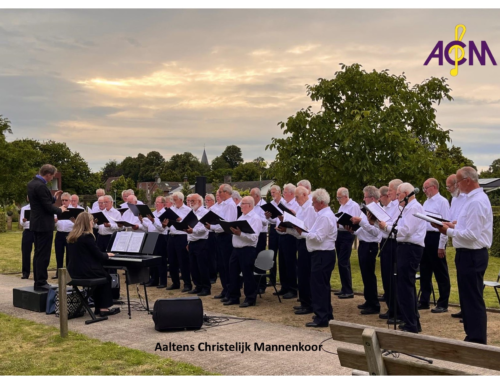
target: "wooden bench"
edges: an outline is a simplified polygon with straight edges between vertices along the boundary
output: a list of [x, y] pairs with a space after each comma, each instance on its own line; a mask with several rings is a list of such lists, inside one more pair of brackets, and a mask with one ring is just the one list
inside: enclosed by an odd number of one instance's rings
[[[492, 346], [477, 344], [425, 335], [416, 334], [379, 328], [332, 320], [329, 324], [333, 340], [364, 346], [364, 352], [340, 347], [337, 350], [341, 366], [363, 371], [367, 371], [369, 375], [471, 375], [471, 373], [453, 368], [441, 367], [415, 360], [401, 359], [383, 355], [383, 350], [390, 350], [396, 353], [414, 355], [483, 368], [500, 371], [500, 348]], [[357, 374], [353, 370], [353, 375]]]

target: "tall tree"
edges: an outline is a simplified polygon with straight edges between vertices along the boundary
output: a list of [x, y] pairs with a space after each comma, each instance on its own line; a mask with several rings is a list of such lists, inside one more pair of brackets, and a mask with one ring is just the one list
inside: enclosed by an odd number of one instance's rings
[[321, 102], [321, 110], [316, 114], [308, 106], [278, 125], [283, 129], [284, 138], [273, 138], [267, 149], [277, 150], [276, 176], [279, 183], [294, 182], [307, 177], [315, 187], [324, 187], [333, 193], [339, 186], [347, 186], [360, 196], [362, 188], [367, 184], [382, 185], [395, 177], [420, 185], [427, 178], [431, 176], [442, 180], [445, 176], [440, 161], [433, 156], [432, 148], [449, 142], [449, 132], [442, 129], [436, 121], [436, 112], [434, 105], [444, 99], [451, 100], [450, 90], [444, 78], [431, 78], [411, 88], [404, 75], [392, 75], [387, 71], [366, 73], [358, 63], [348, 66], [341, 64], [341, 71], [336, 72], [333, 79], [319, 79], [318, 84], [306, 87], [311, 100]]
[[130, 178], [137, 183], [139, 179], [139, 175], [141, 168], [141, 163], [144, 157], [143, 155], [139, 153], [138, 157], [134, 157], [128, 156], [121, 162], [119, 166], [125, 178]]
[[105, 183], [107, 179], [111, 177], [119, 177], [123, 175], [123, 171], [121, 168], [120, 164], [115, 160], [109, 160], [103, 167], [101, 170], [102, 176], [101, 181]]
[[495, 159], [489, 167], [489, 169], [480, 173], [480, 178], [500, 178], [500, 157], [499, 159]]
[[139, 174], [139, 180], [137, 181], [144, 182], [155, 181], [155, 175], [160, 172], [165, 162], [164, 158], [159, 152], [155, 151], [150, 151], [146, 156], [143, 162], [142, 162]]
[[239, 165], [243, 163], [242, 151], [241, 150], [238, 146], [234, 145], [228, 145], [221, 155], [222, 158], [229, 164], [230, 168], [234, 169], [235, 168]]
[[0, 141], [5, 141], [5, 134], [7, 133], [12, 134], [11, 124], [9, 120], [1, 115], [0, 116]]
[[254, 181], [259, 180], [261, 173], [259, 166], [253, 162], [248, 162], [240, 165], [234, 169], [232, 176], [232, 182], [243, 181]]

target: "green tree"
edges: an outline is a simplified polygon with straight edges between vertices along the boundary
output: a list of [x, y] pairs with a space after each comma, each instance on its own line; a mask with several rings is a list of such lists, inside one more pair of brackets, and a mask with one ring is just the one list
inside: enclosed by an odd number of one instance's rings
[[0, 116], [0, 141], [5, 141], [5, 134], [7, 133], [12, 134], [11, 123], [7, 118], [4, 118], [1, 114]]
[[155, 151], [150, 151], [146, 156], [143, 162], [142, 162], [139, 174], [139, 181], [144, 182], [155, 181], [155, 175], [160, 172], [165, 162], [165, 160], [159, 152]]
[[480, 178], [500, 178], [500, 158], [494, 160], [487, 171], [482, 171], [479, 175]]
[[123, 171], [119, 163], [115, 160], [109, 160], [103, 167], [101, 170], [101, 180], [104, 184], [108, 178], [113, 177], [119, 177], [123, 175]]
[[207, 175], [210, 171], [210, 167], [201, 163], [196, 156], [189, 152], [183, 152], [185, 153], [173, 155], [170, 160], [166, 162], [163, 168], [163, 175], [169, 171], [174, 172], [170, 175], [177, 175], [175, 179], [168, 177], [164, 179], [171, 180], [183, 180], [185, 174], [188, 178], [189, 182], [194, 183], [197, 176], [203, 175]]
[[324, 187], [332, 193], [340, 186], [346, 186], [356, 193], [355, 198], [360, 197], [362, 188], [367, 184], [382, 185], [396, 177], [418, 185], [431, 176], [442, 180], [446, 176], [439, 160], [434, 157], [433, 148], [443, 145], [449, 140], [449, 132], [442, 129], [436, 121], [436, 112], [434, 105], [444, 99], [451, 100], [450, 90], [444, 78], [431, 78], [411, 87], [404, 75], [391, 75], [386, 71], [366, 73], [358, 63], [348, 66], [341, 64], [341, 71], [336, 72], [333, 79], [319, 79], [318, 84], [306, 88], [312, 101], [321, 102], [321, 110], [316, 114], [308, 106], [278, 125], [283, 129], [284, 138], [273, 138], [267, 149], [277, 150], [275, 172], [278, 183], [294, 182], [307, 177], [316, 188]]
[[231, 167], [228, 162], [226, 162], [224, 158], [221, 156], [216, 156], [212, 162], [211, 169], [214, 170], [226, 169], [230, 169]]
[[134, 157], [128, 156], [119, 164], [119, 168], [120, 168], [125, 178], [130, 178], [137, 183], [139, 179], [139, 175], [141, 168], [141, 163], [145, 157], [145, 156], [139, 153], [138, 157]]
[[181, 192], [182, 192], [185, 198], [190, 194], [192, 193], [189, 182], [184, 182], [182, 186]]
[[249, 162], [247, 163], [241, 164], [234, 169], [232, 176], [232, 182], [243, 181], [252, 181], [259, 180], [261, 173], [259, 166], [253, 162]]
[[124, 202], [121, 197], [121, 194], [123, 190], [131, 189], [135, 191], [134, 192], [136, 195], [137, 193], [136, 185], [132, 179], [128, 178], [126, 178], [122, 175], [117, 179], [112, 182], [111, 185], [110, 195], [114, 196], [115, 190], [116, 192], [117, 206], [119, 201], [121, 201], [120, 203]]
[[[238, 146], [234, 145], [230, 145], [226, 147], [226, 148], [221, 155], [221, 156], [228, 165], [229, 163], [229, 167], [233, 169], [237, 167], [239, 165], [243, 163], [242, 151], [241, 150]], [[213, 163], [212, 161], [212, 165], [213, 167]]]
[[453, 146], [449, 149], [446, 145], [442, 145], [435, 150], [435, 156], [441, 160], [441, 165], [444, 171], [444, 175], [449, 175], [456, 172], [459, 169], [465, 166], [470, 166], [476, 168], [472, 160], [464, 156], [460, 147]]

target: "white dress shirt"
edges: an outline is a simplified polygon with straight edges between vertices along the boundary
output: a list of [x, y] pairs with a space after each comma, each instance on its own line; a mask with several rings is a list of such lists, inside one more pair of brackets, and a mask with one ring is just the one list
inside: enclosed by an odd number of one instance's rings
[[247, 220], [254, 232], [254, 234], [243, 233], [239, 236], [233, 234], [232, 243], [234, 248], [241, 248], [247, 246], [257, 247], [258, 239], [262, 224], [259, 216], [255, 212], [253, 208], [247, 215], [243, 214], [236, 220], [240, 221]]
[[[309, 229], [313, 227], [317, 217], [317, 213], [312, 205], [312, 200], [308, 199], [301, 207], [300, 204], [298, 209], [296, 217], [304, 222], [305, 227], [309, 232]], [[287, 233], [292, 235], [298, 238], [302, 238], [295, 229], [287, 228]]]
[[147, 231], [150, 232], [157, 232], [163, 235], [164, 235], [168, 234], [169, 230], [168, 226], [164, 228], [163, 227], [158, 217], [159, 217], [165, 212], [165, 208], [163, 208], [159, 211], [156, 210], [152, 211], [154, 219], [153, 222], [148, 218], [147, 217], [143, 218], [143, 224], [147, 227]]
[[266, 203], [261, 199], [258, 204], [254, 206], [254, 210], [257, 215], [261, 220], [262, 226], [260, 233], [267, 233], [268, 229], [268, 221], [266, 217], [265, 216], [265, 211], [260, 207]]
[[[174, 204], [171, 208], [171, 210], [175, 213], [182, 219], [184, 219], [192, 210], [191, 208], [184, 204], [182, 204], [180, 208], [177, 208]], [[178, 230], [172, 225], [171, 227], [170, 225], [170, 234], [173, 235], [187, 235], [186, 231]]]
[[[120, 207], [123, 208], [128, 208], [128, 204], [129, 203], [125, 202], [121, 204]], [[137, 201], [137, 205], [144, 205], [144, 203], [142, 201], [138, 200]]]
[[31, 210], [30, 205], [31, 204], [27, 204], [27, 205], [21, 208], [20, 216], [19, 220], [23, 229], [24, 230], [29, 229], [29, 226], [30, 222], [28, 219], [25, 223], [24, 221], [23, 223], [24, 213], [26, 210]]
[[379, 243], [382, 238], [382, 232], [376, 227], [370, 224], [366, 215], [361, 212], [361, 222], [359, 223], [360, 227], [355, 233], [360, 241], [371, 242]]
[[[134, 225], [138, 225], [138, 231], [147, 232], [147, 226], [142, 223], [141, 222], [138, 217], [134, 215], [132, 211], [130, 209], [126, 211], [125, 211], [119, 220], [120, 221], [124, 221]], [[134, 231], [132, 227], [127, 227], [123, 226], [122, 230], [130, 231]]]
[[[209, 235], [209, 230], [200, 222], [199, 222], [194, 226], [193, 230], [193, 234], [188, 234], [187, 240], [188, 238], [188, 242], [193, 242], [202, 239], [207, 239]], [[202, 218], [205, 214], [207, 214], [209, 210], [202, 206], [195, 211], [193, 210], [194, 213], [198, 219], [198, 220]]]
[[[448, 200], [442, 196], [438, 191], [433, 197], [429, 198], [425, 201], [423, 205], [424, 211], [431, 213], [436, 213], [442, 216], [443, 220], [444, 219], [450, 220], [450, 206]], [[445, 249], [448, 237], [443, 234], [440, 237], [438, 249]], [[439, 230], [435, 228], [428, 222], [426, 222], [426, 231], [439, 232]]]
[[[237, 206], [232, 198], [228, 198], [220, 203], [218, 207], [214, 212], [226, 221], [231, 222], [236, 221], [238, 217], [237, 216]], [[210, 225], [210, 229], [217, 233], [225, 232], [220, 225]], [[256, 231], [259, 232], [261, 231]]]
[[96, 212], [100, 211], [98, 203], [98, 201], [95, 201], [92, 206], [91, 211], [92, 212]]
[[[401, 218], [398, 223], [397, 230], [397, 242], [403, 242], [412, 243], [420, 246], [425, 247], [426, 223], [427, 222], [412, 215], [416, 213], [424, 214], [424, 210], [421, 204], [414, 198], [412, 201], [408, 203], [404, 210]], [[388, 233], [392, 230], [392, 225], [387, 225], [386, 230]]]
[[[361, 211], [358, 203], [357, 203], [351, 199], [349, 199], [347, 203], [343, 205], [341, 205], [338, 212], [346, 213], [353, 217], [360, 217], [361, 215]], [[339, 231], [346, 231], [346, 229], [344, 229], [343, 225], [339, 225]]]
[[308, 233], [302, 231], [301, 237], [306, 239], [306, 245], [308, 252], [334, 250], [335, 248], [335, 242], [337, 238], [337, 219], [329, 206], [318, 211], [316, 221]]
[[453, 197], [451, 202], [450, 215], [450, 220], [453, 222], [458, 220], [458, 217], [463, 206], [467, 198], [465, 193], [461, 193], [458, 197]]
[[[282, 205], [291, 210], [295, 212], [296, 215], [300, 207], [295, 198], [291, 199], [288, 203], [283, 197], [280, 202]], [[293, 235], [293, 234], [286, 232], [282, 232], [278, 231], [278, 234], [283, 235]], [[277, 225], [278, 227], [281, 222], [278, 217], [276, 219]]]
[[114, 233], [116, 231], [121, 230], [117, 225], [114, 220], [121, 220], [121, 215], [119, 211], [112, 207], [110, 210], [108, 210], [104, 209], [100, 211], [105, 215], [109, 222], [111, 226], [109, 227], [104, 226], [104, 224], [100, 225], [98, 225], [98, 231], [99, 235], [110, 235]]
[[[389, 202], [389, 204], [388, 205], [383, 207], [383, 210], [392, 218], [386, 222], [387, 224], [392, 226], [393, 224], [397, 219], [401, 211], [399, 206], [399, 202], [396, 198], [396, 200]], [[384, 230], [379, 229], [381, 232], [383, 238], [388, 238], [390, 231], [388, 232]], [[373, 226], [378, 228], [378, 226]]]
[[453, 246], [456, 248], [475, 249], [490, 248], [492, 244], [493, 228], [493, 215], [490, 201], [482, 188], [477, 188], [466, 194], [466, 200], [458, 216], [457, 223], [454, 229], [447, 229], [447, 235], [453, 239]]

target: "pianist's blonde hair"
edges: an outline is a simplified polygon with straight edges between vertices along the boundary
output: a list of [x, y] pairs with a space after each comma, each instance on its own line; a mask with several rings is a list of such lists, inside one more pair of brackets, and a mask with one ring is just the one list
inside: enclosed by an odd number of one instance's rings
[[67, 243], [76, 243], [79, 237], [85, 234], [90, 234], [95, 237], [93, 233], [93, 222], [94, 220], [93, 215], [87, 212], [81, 212], [77, 217], [72, 230], [69, 234], [67, 238]]

